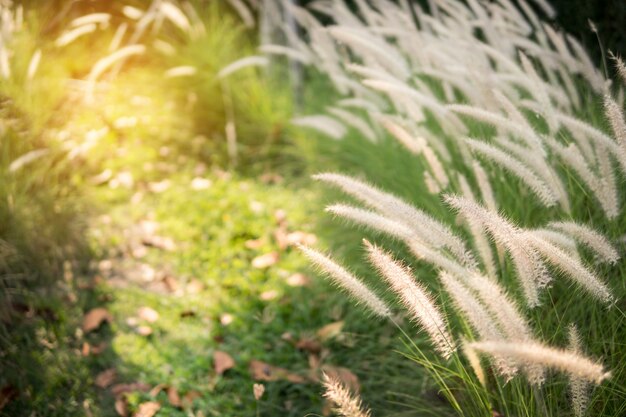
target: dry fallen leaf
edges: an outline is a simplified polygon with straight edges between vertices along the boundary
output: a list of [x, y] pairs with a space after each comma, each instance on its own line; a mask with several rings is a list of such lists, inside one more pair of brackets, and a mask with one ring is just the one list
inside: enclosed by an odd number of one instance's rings
[[265, 386], [262, 384], [254, 384], [253, 387], [253, 393], [256, 401], [257, 400], [258, 401], [263, 395], [265, 391]]
[[250, 372], [252, 375], [253, 379], [261, 381], [267, 381], [286, 380], [295, 383], [302, 383], [306, 382], [305, 378], [299, 375], [292, 373], [286, 369], [273, 366], [263, 362], [255, 360], [251, 360], [249, 367]]
[[358, 377], [348, 369], [343, 367], [336, 367], [329, 365], [322, 366], [322, 371], [332, 378], [336, 379], [340, 381], [345, 385], [349, 387], [352, 391], [358, 393], [360, 390], [360, 385]]
[[204, 190], [208, 189], [212, 185], [212, 181], [209, 179], [204, 178], [200, 177], [196, 177], [192, 179], [191, 184], [191, 188], [194, 190]]
[[112, 317], [110, 313], [104, 308], [95, 308], [91, 310], [84, 316], [83, 321], [82, 328], [84, 332], [89, 332], [94, 330], [98, 328], [104, 321], [110, 322], [112, 321]]
[[146, 402], [139, 405], [138, 410], [135, 412], [134, 417], [153, 417], [158, 411], [161, 407], [160, 403], [155, 401], [149, 401], [151, 402]]
[[139, 335], [143, 336], [147, 336], [146, 337], [152, 334], [153, 333], [153, 329], [149, 326], [143, 325], [136, 327], [136, 331]]
[[159, 313], [155, 310], [149, 307], [145, 306], [138, 309], [137, 314], [140, 318], [148, 322], [153, 323], [157, 321], [159, 317]]
[[177, 280], [173, 277], [169, 275], [166, 275], [163, 279], [163, 281], [166, 287], [169, 292], [176, 292], [179, 288], [179, 284]]
[[194, 400], [201, 397], [201, 394], [197, 391], [190, 391], [184, 395], [182, 400], [182, 404], [184, 408], [188, 408], [192, 405]]
[[218, 375], [222, 375], [226, 371], [234, 367], [235, 363], [234, 359], [227, 353], [222, 351], [215, 351], [213, 356], [214, 362], [214, 367], [215, 371]]
[[123, 383], [112, 386], [110, 390], [113, 395], [117, 397], [123, 394], [128, 393], [139, 391], [146, 392], [150, 390], [150, 385], [140, 382], [135, 382], [133, 383]]
[[111, 368], [101, 372], [96, 376], [95, 381], [95, 385], [101, 388], [105, 388], [111, 385], [117, 376], [117, 372], [115, 368]]
[[204, 286], [200, 280], [193, 278], [186, 286], [186, 292], [189, 294], [196, 294], [202, 291], [204, 287]]
[[220, 322], [223, 326], [227, 326], [231, 324], [233, 322], [234, 318], [235, 317], [231, 314], [227, 313], [224, 313], [220, 315]]
[[316, 235], [300, 231], [290, 232], [286, 237], [287, 243], [289, 245], [294, 245], [301, 244], [309, 246], [313, 246], [317, 243], [317, 239]]
[[2, 410], [13, 398], [17, 396], [18, 392], [16, 388], [11, 385], [6, 385], [1, 388], [0, 389], [0, 410]]
[[262, 269], [267, 268], [273, 265], [278, 261], [279, 257], [278, 252], [271, 252], [266, 254], [259, 256], [253, 259], [252, 264], [254, 268]]
[[116, 411], [119, 416], [123, 417], [127, 417], [128, 415], [128, 404], [126, 399], [125, 396], [121, 396], [117, 398], [116, 398], [114, 406]]
[[309, 277], [301, 273], [296, 273], [289, 276], [286, 281], [289, 286], [296, 287], [309, 286], [311, 281]]
[[274, 290], [269, 290], [261, 293], [259, 297], [262, 301], [270, 301], [278, 297], [278, 291]]
[[335, 337], [340, 334], [344, 324], [344, 321], [338, 321], [324, 326], [317, 331], [317, 335], [321, 341], [325, 341]]
[[273, 235], [277, 245], [281, 251], [285, 250], [289, 244], [288, 241], [286, 226], [280, 226], [274, 231]]
[[167, 388], [167, 393], [168, 399], [171, 405], [175, 407], [181, 407], [182, 405], [181, 399], [175, 387], [171, 386]]
[[262, 247], [266, 242], [266, 238], [260, 237], [262, 238], [247, 240], [244, 244], [246, 248], [251, 249], [258, 249]]
[[322, 347], [320, 343], [317, 341], [313, 339], [309, 338], [301, 338], [295, 345], [297, 349], [303, 350], [307, 351], [311, 353], [318, 353], [320, 352]]
[[152, 397], [156, 397], [161, 391], [167, 387], [167, 385], [162, 383], [155, 386], [149, 391], [149, 395]]

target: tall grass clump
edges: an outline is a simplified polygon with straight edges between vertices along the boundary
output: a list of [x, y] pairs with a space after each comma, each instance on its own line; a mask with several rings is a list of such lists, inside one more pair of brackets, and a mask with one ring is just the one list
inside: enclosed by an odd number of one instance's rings
[[[366, 244], [367, 262], [380, 274], [428, 340], [429, 350], [421, 339], [407, 336], [405, 355], [428, 371], [446, 405], [429, 403], [425, 394], [416, 390], [413, 403], [435, 415], [491, 416], [496, 415], [623, 415], [626, 411], [626, 377], [624, 337], [626, 283], [623, 262], [623, 236], [626, 230], [622, 191], [626, 172], [623, 80], [607, 80], [575, 38], [540, 20], [535, 8], [552, 17], [553, 9], [544, 1], [435, 0], [426, 2], [360, 0], [355, 2], [316, 1], [307, 8], [290, 6], [307, 42], [289, 41], [292, 55], [307, 56], [311, 73], [323, 73], [333, 90], [319, 114], [302, 116], [292, 120], [295, 126], [315, 130], [334, 139], [316, 148], [344, 152], [334, 164], [358, 175], [352, 176], [333, 172], [316, 175], [316, 179], [349, 194], [357, 204], [333, 204], [326, 209], [336, 217], [377, 232], [378, 245]], [[396, 248], [397, 256], [381, 248], [385, 246]], [[366, 307], [373, 305], [363, 298], [360, 303]], [[624, 63], [615, 59], [619, 71]]]

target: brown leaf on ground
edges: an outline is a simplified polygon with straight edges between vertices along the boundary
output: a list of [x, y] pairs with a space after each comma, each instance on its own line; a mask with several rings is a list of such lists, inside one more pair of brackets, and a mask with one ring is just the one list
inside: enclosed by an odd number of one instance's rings
[[168, 387], [167, 392], [168, 399], [171, 405], [175, 407], [181, 407], [182, 405], [181, 399], [178, 392], [176, 388], [172, 386]]
[[96, 376], [95, 381], [95, 385], [101, 388], [105, 388], [111, 385], [114, 381], [117, 375], [117, 372], [115, 368], [111, 368], [101, 372]]
[[249, 369], [253, 379], [260, 381], [269, 381], [286, 380], [295, 383], [305, 383], [306, 379], [299, 375], [292, 373], [286, 369], [270, 365], [261, 361], [253, 360], [249, 364]]
[[265, 291], [260, 294], [259, 297], [262, 301], [270, 301], [278, 297], [278, 291], [274, 290], [267, 290], [269, 291]]
[[115, 410], [119, 416], [123, 417], [127, 417], [128, 415], [128, 403], [125, 397], [126, 396], [121, 396], [117, 398], [116, 398], [114, 406]]
[[286, 226], [280, 226], [274, 231], [273, 235], [277, 245], [281, 251], [285, 250], [288, 246], [289, 245], [288, 238], [288, 234], [286, 228]]
[[222, 313], [219, 318], [221, 325], [226, 326], [230, 325], [233, 321], [234, 320], [234, 316], [232, 314], [226, 313]]
[[266, 239], [262, 237], [257, 239], [251, 239], [247, 240], [244, 244], [246, 248], [251, 249], [258, 249], [262, 247], [266, 243]]
[[111, 322], [112, 318], [111, 314], [104, 308], [95, 308], [91, 310], [84, 316], [83, 321], [82, 328], [84, 332], [90, 332], [97, 329], [104, 322]]
[[200, 292], [204, 289], [204, 287], [203, 283], [199, 280], [194, 278], [194, 279], [187, 283], [186, 288], [186, 292], [189, 294], [196, 294]]
[[159, 313], [155, 310], [149, 307], [145, 306], [141, 307], [137, 310], [137, 315], [142, 319], [148, 322], [152, 323], [156, 322], [159, 318]]
[[265, 391], [265, 386], [262, 384], [254, 384], [253, 387], [253, 392], [255, 400], [257, 400], [258, 401], [263, 395]]
[[155, 248], [167, 251], [175, 251], [177, 247], [174, 241], [170, 238], [156, 235], [147, 236], [142, 239], [142, 243], [147, 246], [155, 247]]
[[289, 276], [286, 281], [289, 286], [294, 287], [298, 287], [309, 286], [311, 282], [310, 278], [307, 276], [301, 273], [296, 273]]
[[349, 387], [352, 391], [358, 393], [360, 390], [360, 385], [358, 377], [348, 369], [343, 367], [336, 367], [329, 365], [322, 365], [322, 371], [332, 378], [336, 379], [340, 381], [345, 385]]
[[288, 234], [286, 237], [288, 245], [294, 245], [301, 244], [309, 246], [314, 246], [317, 242], [317, 237], [316, 235], [300, 231], [296, 231]]
[[277, 263], [279, 259], [279, 255], [278, 252], [272, 252], [262, 255], [258, 256], [252, 260], [252, 267], [259, 269], [264, 269], [269, 267]]
[[212, 183], [213, 182], [209, 179], [200, 177], [194, 177], [191, 182], [190, 185], [192, 189], [197, 191], [201, 190], [205, 190], [211, 187]]
[[149, 401], [151, 402], [146, 402], [139, 405], [138, 410], [134, 413], [133, 417], [152, 417], [158, 412], [161, 407], [160, 403], [155, 401]]
[[306, 351], [312, 353], [319, 353], [322, 347], [320, 343], [316, 340], [311, 338], [305, 337], [297, 341], [295, 348]]
[[179, 316], [182, 318], [187, 318], [196, 317], [197, 315], [195, 311], [191, 310], [185, 310], [181, 312]]
[[234, 367], [235, 363], [234, 359], [227, 353], [222, 351], [215, 351], [213, 355], [214, 363], [214, 370], [218, 375], [222, 375], [226, 371]]
[[150, 385], [146, 384], [142, 382], [135, 382], [133, 383], [122, 383], [114, 385], [110, 389], [112, 394], [117, 397], [123, 394], [128, 393], [140, 391], [141, 392], [147, 392], [151, 389]]
[[99, 355], [100, 354], [107, 348], [108, 344], [105, 342], [101, 342], [100, 344], [96, 345], [91, 345], [87, 342], [83, 342], [81, 352], [83, 356], [95, 355]]
[[190, 391], [185, 394], [182, 399], [182, 405], [184, 408], [188, 408], [192, 405], [194, 400], [201, 397], [201, 394], [197, 391]]
[[16, 388], [11, 385], [6, 385], [0, 388], [0, 410], [1, 410], [14, 398], [18, 395], [18, 392]]
[[279, 209], [274, 212], [274, 217], [277, 224], [285, 224], [287, 219], [287, 214], [285, 210]]
[[140, 335], [145, 337], [149, 336], [153, 333], [153, 329], [149, 326], [143, 325], [136, 327], [136, 332]]
[[338, 321], [324, 326], [317, 331], [317, 335], [321, 341], [325, 341], [333, 338], [339, 335], [344, 325], [344, 321]]
[[161, 391], [167, 387], [167, 385], [162, 383], [155, 386], [149, 391], [149, 395], [152, 397], [156, 397]]
[[177, 280], [173, 277], [169, 275], [166, 275], [163, 279], [163, 281], [168, 292], [176, 292], [179, 288], [179, 284]]

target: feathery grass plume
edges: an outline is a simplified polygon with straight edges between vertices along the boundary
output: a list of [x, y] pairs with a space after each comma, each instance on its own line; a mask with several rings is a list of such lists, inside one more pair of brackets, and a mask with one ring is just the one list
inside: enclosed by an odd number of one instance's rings
[[96, 63], [92, 68], [87, 78], [87, 90], [86, 94], [89, 99], [93, 99], [93, 93], [95, 88], [95, 84], [98, 78], [108, 69], [114, 64], [134, 55], [141, 55], [146, 51], [146, 47], [144, 45], [136, 44], [134, 45], [129, 45], [120, 49], [115, 52], [100, 59]]
[[412, 273], [407, 267], [394, 260], [391, 255], [364, 240], [370, 261], [387, 281], [399, 296], [403, 304], [411, 313], [414, 321], [425, 330], [436, 350], [441, 354], [444, 359], [448, 359], [456, 349], [452, 338], [447, 329], [447, 323], [435, 302], [433, 297], [424, 286], [416, 282]]
[[538, 364], [564, 372], [568, 374], [596, 384], [600, 384], [604, 380], [610, 377], [610, 372], [606, 372], [601, 364], [579, 354], [556, 348], [552, 348], [536, 342], [514, 342], [492, 341], [469, 342], [469, 346], [479, 351], [492, 355], [500, 355], [512, 358], [519, 362], [531, 365]]
[[191, 29], [191, 24], [188, 18], [181, 9], [172, 3], [167, 1], [165, 1], [160, 4], [159, 12], [182, 31], [186, 33], [189, 33]]
[[87, 25], [80, 26], [64, 33], [54, 42], [57, 47], [63, 47], [68, 45], [73, 42], [80, 37], [93, 32], [97, 29], [97, 25], [92, 23]]
[[38, 69], [42, 54], [41, 49], [37, 49], [34, 53], [29, 63], [27, 73], [26, 79], [29, 80], [29, 81], [33, 79]]
[[302, 63], [306, 65], [310, 64], [312, 59], [307, 53], [299, 49], [294, 48], [281, 45], [270, 44], [266, 44], [259, 47], [259, 51], [266, 54], [279, 55], [285, 56], [291, 59]]
[[498, 209], [497, 202], [495, 197], [487, 174], [481, 164], [476, 160], [472, 160], [472, 167], [484, 204], [492, 211], [497, 211]]
[[471, 217], [480, 222], [493, 238], [497, 244], [505, 248], [510, 254], [513, 262], [528, 305], [532, 307], [539, 305], [538, 292], [539, 288], [544, 287], [549, 283], [551, 279], [537, 251], [533, 248], [528, 246], [527, 242], [521, 238], [521, 230], [495, 212], [487, 210], [471, 200], [453, 195], [445, 195], [444, 200], [447, 204], [461, 213], [466, 217]]
[[336, 140], [342, 139], [345, 135], [347, 131], [344, 125], [336, 119], [323, 115], [313, 115], [309, 116], [304, 116], [291, 119], [291, 124], [298, 126], [311, 128], [319, 131]]
[[400, 126], [392, 121], [388, 118], [384, 118], [381, 122], [384, 127], [403, 145], [411, 152], [416, 155], [423, 155], [430, 168], [432, 173], [441, 187], [446, 188], [449, 184], [449, 179], [441, 162], [435, 153], [428, 145], [425, 139], [421, 138], [415, 138]]
[[[448, 226], [436, 220], [426, 213], [405, 202], [396, 196], [382, 191], [366, 183], [344, 175], [333, 173], [322, 173], [313, 176], [314, 179], [320, 180], [334, 185], [390, 219], [403, 225], [417, 235], [422, 240], [430, 244], [435, 248], [446, 247], [453, 253], [457, 260], [468, 266], [473, 266], [475, 262], [462, 239], [452, 233]], [[402, 236], [397, 236], [403, 240], [409, 235], [402, 231]]]
[[370, 410], [363, 406], [360, 397], [356, 394], [352, 394], [349, 389], [342, 384], [339, 380], [324, 373], [323, 376], [323, 382], [325, 390], [324, 397], [333, 402], [336, 406], [335, 412], [344, 417], [371, 417], [371, 413]]
[[467, 138], [466, 142], [472, 150], [491, 160], [512, 173], [528, 186], [544, 205], [548, 207], [552, 206], [557, 202], [557, 198], [548, 185], [545, 179], [539, 177], [528, 167], [520, 161], [506, 152], [496, 147], [480, 141]]
[[267, 58], [263, 56], [248, 56], [235, 61], [228, 65], [222, 68], [218, 73], [218, 78], [224, 78], [242, 69], [253, 66], [267, 66], [269, 62]]
[[352, 127], [359, 132], [371, 142], [375, 143], [377, 140], [376, 134], [366, 121], [362, 119], [354, 114], [346, 110], [330, 106], [332, 107], [327, 107], [327, 111], [338, 119], [342, 121], [347, 125]]
[[128, 28], [128, 24], [125, 22], [121, 24], [120, 24], [116, 30], [112, 39], [109, 46], [109, 52], [113, 52], [119, 48], [126, 33]]
[[[569, 376], [569, 388], [575, 417], [583, 417], [587, 408], [589, 397], [590, 384], [583, 378], [572, 375]], [[572, 352], [576, 354], [582, 354], [582, 344], [580, 335], [576, 326], [573, 323], [568, 326], [568, 331], [569, 347]]]
[[111, 19], [111, 15], [108, 13], [93, 13], [81, 16], [75, 19], [70, 22], [70, 27], [77, 27], [94, 23], [95, 24], [107, 25]]
[[622, 153], [626, 154], [626, 122], [624, 119], [624, 114], [622, 109], [612, 97], [607, 93], [604, 98], [604, 103], [605, 113], [613, 131], [617, 142], [621, 149]]
[[237, 13], [241, 19], [244, 23], [246, 27], [251, 28], [255, 27], [255, 20], [253, 14], [245, 3], [241, 0], [226, 0], [230, 5]]
[[306, 246], [300, 245], [298, 247], [309, 259], [313, 263], [326, 273], [335, 284], [345, 290], [359, 303], [361, 303], [377, 315], [385, 318], [390, 316], [391, 312], [387, 305], [364, 284], [357, 278], [341, 266], [325, 255]]
[[[506, 340], [505, 336], [490, 314], [469, 289], [462, 284], [458, 278], [449, 273], [443, 271], [439, 273], [439, 278], [443, 285], [446, 291], [451, 297], [456, 308], [469, 323], [478, 333], [482, 339], [493, 340]], [[514, 362], [501, 356], [495, 356], [494, 361], [499, 373], [508, 381], [518, 372], [518, 368]]]
[[[497, 278], [497, 272], [492, 249], [489, 241], [480, 223], [469, 217], [464, 217], [464, 219], [467, 223], [475, 243], [475, 246], [478, 252], [488, 276], [495, 281]], [[458, 175], [461, 189], [464, 196], [473, 201], [477, 201], [465, 177], [459, 173]]]
[[197, 68], [193, 66], [179, 66], [168, 69], [164, 73], [164, 78], [175, 78], [179, 77], [192, 76], [197, 73]]
[[578, 256], [578, 248], [575, 240], [570, 236], [560, 231], [549, 229], [541, 228], [532, 230], [535, 235], [552, 243], [566, 251], [572, 256]]
[[542, 115], [548, 125], [550, 133], [553, 134], [558, 130], [558, 121], [555, 117], [553, 107], [549, 96], [544, 87], [544, 83], [534, 68], [528, 57], [523, 52], [518, 52], [522, 67], [531, 80], [533, 87], [530, 92], [537, 100], [542, 107], [543, 110]]
[[611, 51], [609, 51], [609, 55], [610, 57], [614, 62], [616, 70], [622, 81], [622, 83], [626, 85], [626, 65], [622, 59], [618, 56], [617, 56]]
[[594, 273], [582, 264], [580, 260], [570, 255], [555, 245], [528, 231], [523, 233], [523, 241], [537, 250], [546, 260], [564, 273], [588, 292], [601, 301], [605, 303], [609, 303], [613, 301], [613, 297], [607, 285], [600, 280]]
[[463, 355], [466, 357], [471, 367], [482, 386], [486, 388], [486, 379], [485, 374], [482, 368], [479, 356], [474, 349], [469, 346], [469, 342], [463, 338], [461, 341], [461, 347]]
[[129, 5], [125, 5], [122, 9], [122, 13], [128, 18], [132, 20], [139, 20], [144, 15], [143, 11], [135, 7]]
[[588, 247], [599, 257], [603, 260], [612, 264], [616, 264], [620, 257], [617, 251], [605, 236], [585, 225], [574, 222], [568, 222], [563, 221], [559, 222], [550, 222], [547, 226], [553, 229], [560, 230]]
[[404, 225], [374, 212], [341, 204], [336, 204], [327, 207], [326, 211], [353, 221], [357, 223], [371, 228], [380, 232], [385, 233], [404, 242], [416, 257], [431, 263], [440, 268], [456, 273], [466, 273], [468, 269], [439, 251], [433, 249], [420, 239], [421, 238]]
[[534, 151], [538, 152], [538, 156], [545, 157], [546, 153], [541, 138], [536, 134], [534, 130], [529, 128], [523, 124], [510, 120], [499, 114], [475, 107], [461, 104], [450, 104], [445, 107], [456, 113], [460, 113], [482, 122], [487, 123], [504, 131], [508, 132], [524, 142], [530, 148]]

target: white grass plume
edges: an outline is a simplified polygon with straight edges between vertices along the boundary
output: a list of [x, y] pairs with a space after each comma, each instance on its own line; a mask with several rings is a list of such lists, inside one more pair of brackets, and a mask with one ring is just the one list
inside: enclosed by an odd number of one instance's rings
[[516, 226], [500, 216], [497, 212], [489, 211], [478, 204], [465, 198], [451, 195], [446, 195], [443, 200], [451, 207], [457, 210], [466, 217], [471, 217], [481, 223], [497, 244], [505, 248], [510, 254], [526, 299], [529, 306], [533, 307], [539, 305], [538, 292], [539, 288], [544, 287], [549, 283], [550, 279], [537, 251], [521, 238], [521, 230]]
[[471, 342], [469, 346], [479, 351], [492, 355], [500, 355], [510, 357], [521, 363], [532, 365], [541, 365], [555, 369], [596, 384], [600, 384], [604, 380], [610, 377], [610, 373], [605, 371], [602, 365], [588, 358], [576, 353], [560, 349], [548, 347], [542, 344], [534, 342], [527, 342], [525, 343], [515, 342], [489, 341]]
[[447, 329], [447, 323], [435, 302], [433, 297], [424, 286], [416, 282], [410, 270], [405, 266], [394, 260], [391, 255], [365, 241], [369, 259], [371, 262], [399, 296], [403, 304], [411, 313], [412, 317], [428, 334], [436, 350], [446, 359], [450, 357], [455, 349], [453, 340]]
[[230, 75], [240, 70], [248, 67], [257, 66], [267, 66], [269, 62], [267, 58], [263, 56], [248, 56], [235, 61], [224, 67], [218, 72], [218, 78], [225, 78]]
[[[443, 285], [446, 291], [451, 297], [456, 308], [475, 330], [482, 339], [493, 340], [505, 340], [505, 336], [500, 329], [489, 313], [476, 297], [472, 293], [468, 288], [463, 285], [457, 277], [444, 271], [439, 274], [439, 278]], [[509, 380], [519, 371], [513, 361], [507, 360], [500, 356], [494, 357], [496, 366], [499, 372], [505, 379]]]
[[325, 390], [324, 397], [328, 399], [336, 405], [335, 411], [341, 416], [346, 417], [371, 417], [371, 412], [361, 404], [362, 402], [359, 396], [351, 393], [349, 389], [342, 384], [338, 379], [331, 377], [324, 373], [323, 378], [323, 382]]
[[613, 297], [607, 285], [600, 280], [592, 271], [582, 264], [580, 260], [570, 255], [555, 245], [530, 232], [525, 232], [523, 240], [529, 245], [536, 249], [547, 261], [563, 272], [571, 279], [596, 298], [605, 303], [609, 303], [613, 301]]
[[366, 183], [344, 175], [333, 173], [321, 173], [313, 176], [314, 179], [321, 180], [336, 186], [392, 220], [404, 225], [436, 248], [444, 246], [448, 248], [458, 260], [467, 265], [473, 265], [473, 261], [470, 256], [465, 244], [458, 236], [454, 235], [448, 226], [434, 219], [426, 213], [416, 208], [393, 195], [382, 191]]
[[562, 231], [591, 249], [599, 257], [603, 260], [612, 264], [616, 264], [620, 257], [618, 252], [605, 236], [585, 225], [579, 223], [562, 221], [560, 222], [552, 222], [548, 224], [548, 227]]
[[621, 149], [620, 148], [621, 153], [626, 154], [626, 122], [624, 119], [624, 114], [622, 109], [612, 97], [607, 94], [604, 99], [604, 103], [605, 113], [613, 131], [617, 142]]
[[500, 149], [481, 141], [471, 139], [467, 139], [466, 142], [472, 150], [495, 162], [503, 168], [511, 172], [527, 185], [545, 206], [550, 207], [557, 203], [557, 198], [544, 179], [537, 176], [533, 171], [520, 161], [509, 154]]
[[334, 283], [348, 292], [357, 302], [362, 304], [375, 314], [381, 317], [389, 317], [391, 312], [385, 303], [377, 296], [370, 289], [351, 273], [327, 256], [306, 246], [300, 245], [299, 248], [309, 259], [313, 263], [329, 276]]
[[480, 358], [474, 349], [469, 346], [469, 342], [463, 339], [461, 342], [461, 346], [462, 352], [467, 359], [471, 367], [482, 386], [486, 388], [486, 377], [481, 365]]
[[[572, 375], [569, 376], [569, 389], [575, 417], [583, 417], [587, 408], [589, 397], [590, 384], [583, 378]], [[582, 354], [582, 346], [580, 334], [576, 326], [573, 323], [568, 326], [569, 349], [576, 354]]]
[[331, 117], [324, 115], [311, 115], [309, 116], [304, 116], [291, 119], [291, 124], [302, 127], [306, 127], [314, 129], [336, 140], [338, 140], [344, 137], [347, 131], [345, 126], [337, 120]]

